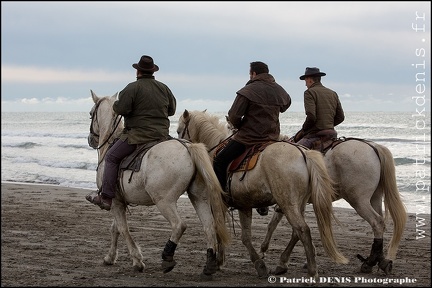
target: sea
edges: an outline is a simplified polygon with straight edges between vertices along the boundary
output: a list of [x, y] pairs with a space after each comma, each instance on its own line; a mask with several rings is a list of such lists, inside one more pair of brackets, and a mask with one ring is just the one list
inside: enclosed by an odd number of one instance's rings
[[[31, 184], [45, 184], [66, 187], [72, 187], [95, 190], [96, 184], [97, 151], [89, 147], [87, 140], [91, 120], [88, 112], [2, 112], [1, 121], [1, 182], [15, 182]], [[431, 118], [430, 111], [423, 115], [413, 112], [345, 112], [345, 121], [336, 127], [339, 137], [355, 137], [373, 141], [389, 148], [393, 155], [396, 167], [397, 185], [403, 201], [409, 212], [430, 214], [431, 208], [430, 186], [431, 180]], [[305, 117], [304, 112], [284, 112], [280, 118], [282, 134], [292, 136], [300, 129]], [[171, 117], [170, 136], [177, 137], [176, 131], [180, 113]], [[335, 207], [352, 208], [345, 200], [339, 200], [333, 203]], [[226, 112], [211, 113], [219, 116], [221, 121], [225, 121]]]

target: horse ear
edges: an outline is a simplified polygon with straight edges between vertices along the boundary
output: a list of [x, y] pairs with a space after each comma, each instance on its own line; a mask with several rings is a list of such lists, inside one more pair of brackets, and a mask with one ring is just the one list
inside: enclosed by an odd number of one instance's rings
[[183, 113], [183, 118], [185, 118], [185, 119], [189, 117], [189, 113], [187, 109], [185, 109], [185, 111]]
[[95, 103], [97, 103], [99, 99], [97, 95], [91, 90], [89, 91], [91, 91], [91, 95], [94, 102]]
[[206, 108], [204, 111], [203, 109], [203, 113], [204, 113], [208, 110]]

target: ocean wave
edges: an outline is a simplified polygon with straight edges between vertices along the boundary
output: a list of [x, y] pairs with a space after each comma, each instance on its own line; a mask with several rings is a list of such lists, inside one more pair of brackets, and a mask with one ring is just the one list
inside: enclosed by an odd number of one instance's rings
[[65, 148], [72, 148], [79, 149], [94, 150], [94, 149], [90, 147], [87, 143], [87, 142], [84, 144], [62, 144], [58, 145], [58, 147]]
[[91, 171], [95, 171], [97, 167], [97, 163], [95, 162], [72, 161], [59, 161], [53, 160], [53, 161], [37, 159], [38, 158], [24, 157], [21, 156], [17, 157], [13, 157], [9, 156], [5, 157], [2, 156], [2, 159], [8, 160], [12, 164], [16, 163], [25, 164], [36, 164], [43, 167], [55, 168], [70, 169], [87, 170]]
[[94, 163], [82, 162], [66, 162], [46, 161], [36, 161], [39, 165], [48, 167], [59, 168], [71, 169], [90, 170], [96, 170], [98, 164]]
[[44, 132], [22, 132], [6, 131], [2, 131], [2, 138], [7, 137], [13, 137], [44, 138], [54, 138], [79, 139], [87, 139], [88, 135], [88, 132], [68, 133], [60, 132], [62, 133]]
[[430, 168], [431, 163], [430, 159], [429, 161], [425, 160], [424, 162], [420, 163], [418, 161], [418, 159], [408, 158], [407, 157], [397, 158], [396, 157], [394, 158], [395, 164], [396, 166], [401, 165], [414, 165], [417, 163], [418, 163], [422, 165], [429, 166]]
[[2, 143], [2, 147], [19, 148], [24, 149], [28, 149], [33, 148], [37, 146], [42, 146], [42, 145], [37, 143], [31, 142], [23, 142], [21, 143], [14, 143], [16, 144], [8, 143]]

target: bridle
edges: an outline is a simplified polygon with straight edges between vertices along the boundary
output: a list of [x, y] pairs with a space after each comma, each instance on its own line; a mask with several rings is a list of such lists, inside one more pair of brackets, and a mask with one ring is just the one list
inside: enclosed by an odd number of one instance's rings
[[[95, 122], [98, 123], [97, 120], [97, 114], [98, 108], [100, 104], [104, 99], [101, 99], [101, 100], [97, 102], [92, 110], [91, 109], [90, 116], [91, 121], [90, 128], [90, 134], [94, 137], [100, 138], [99, 137], [101, 136], [94, 131], [93, 126]], [[121, 121], [122, 116], [121, 115], [117, 115], [113, 123], [113, 128], [110, 135], [105, 140], [102, 144], [97, 147], [91, 147], [98, 150], [108, 143], [108, 142], [111, 138], [115, 132], [116, 128], [117, 128]]]
[[188, 138], [191, 142], [190, 132], [189, 134], [189, 129], [190, 117], [187, 121], [186, 123], [185, 121], [185, 127], [182, 133], [181, 137], [183, 140], [186, 132], [188, 137]]
[[[180, 138], [184, 139], [185, 134], [187, 134], [189, 142], [190, 141], [192, 141], [189, 130], [189, 125], [191, 118], [188, 119], [188, 120], [183, 123], [185, 123], [185, 127], [184, 130], [183, 130]], [[235, 133], [237, 133], [237, 131], [234, 131], [233, 133], [210, 149], [209, 148], [207, 152], [210, 152], [219, 146], [219, 144], [234, 136]]]

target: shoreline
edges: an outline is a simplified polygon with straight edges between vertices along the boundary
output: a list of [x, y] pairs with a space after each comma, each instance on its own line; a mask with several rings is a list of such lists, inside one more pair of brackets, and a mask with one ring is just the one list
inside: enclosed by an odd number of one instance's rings
[[[96, 190], [92, 188], [74, 187], [63, 186], [56, 184], [38, 183], [30, 182], [8, 181], [1, 181], [1, 184], [3, 184], [29, 185], [29, 186], [33, 185], [44, 186], [54, 187], [58, 187], [66, 189], [79, 189], [87, 191], [92, 191]], [[340, 199], [334, 202], [333, 203], [333, 208], [336, 209], [346, 209], [350, 210], [355, 211], [350, 205], [350, 204], [343, 199]], [[429, 206], [429, 211], [427, 211], [427, 207], [423, 206], [419, 209], [416, 205], [416, 209], [412, 208], [408, 210], [410, 210], [407, 214], [424, 215], [424, 214], [429, 215], [431, 215], [432, 211], [430, 207]], [[183, 198], [187, 198], [187, 195], [183, 194], [181, 197]], [[412, 211], [412, 210], [417, 210], [415, 211], [417, 212]]]

